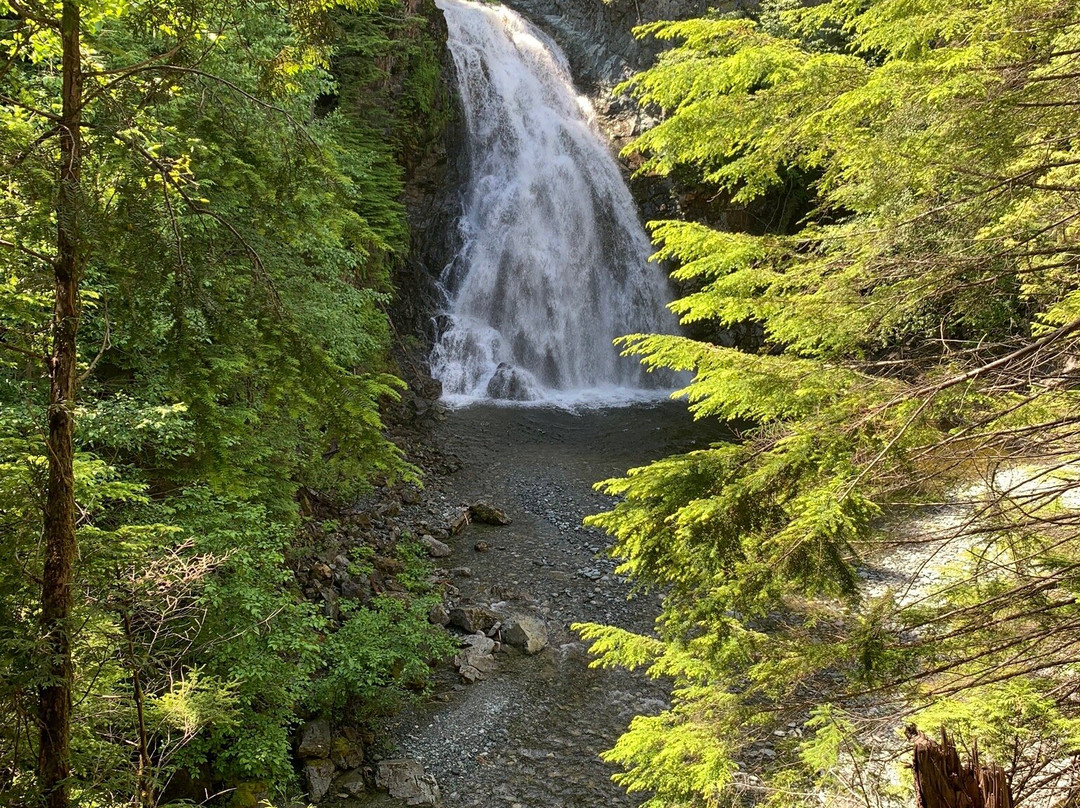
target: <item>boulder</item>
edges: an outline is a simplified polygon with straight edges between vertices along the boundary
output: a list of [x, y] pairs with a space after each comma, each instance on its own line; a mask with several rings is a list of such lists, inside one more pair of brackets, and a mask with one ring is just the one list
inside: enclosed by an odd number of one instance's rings
[[472, 605], [464, 605], [451, 609], [449, 615], [450, 624], [470, 634], [474, 634], [478, 631], [486, 631], [499, 622], [499, 617], [490, 609], [484, 606]]
[[399, 574], [404, 570], [404, 566], [402, 562], [397, 559], [385, 556], [376, 556], [373, 563], [375, 569], [381, 572], [389, 574]]
[[497, 526], [503, 526], [511, 524], [511, 519], [504, 511], [487, 503], [481, 502], [470, 504], [468, 511], [470, 521]]
[[469, 523], [469, 512], [467, 508], [457, 513], [448, 523], [448, 530], [450, 535], [453, 536], [458, 534], [465, 529]]
[[376, 771], [376, 786], [385, 790], [394, 798], [404, 800], [407, 806], [436, 806], [439, 802], [439, 789], [434, 776], [425, 773], [423, 766], [417, 761], [410, 759], [379, 760]]
[[318, 587], [319, 595], [324, 602], [322, 609], [324, 616], [333, 621], [337, 621], [340, 616], [339, 596], [337, 590], [332, 586]]
[[354, 730], [349, 738], [343, 734], [334, 738], [331, 745], [331, 758], [338, 769], [347, 770], [356, 769], [361, 766], [364, 760], [364, 750], [362, 744]]
[[458, 671], [461, 678], [466, 684], [472, 684], [484, 678], [484, 674], [478, 669], [472, 666], [466, 665], [459, 668]]
[[349, 797], [358, 798], [362, 797], [366, 792], [366, 784], [361, 770], [359, 768], [342, 774], [333, 781], [332, 788], [335, 794], [343, 794]]
[[470, 684], [493, 672], [497, 665], [496, 661], [493, 655], [499, 648], [499, 644], [486, 636], [478, 633], [465, 638], [462, 650], [455, 656], [454, 664], [463, 680]]
[[428, 620], [430, 624], [444, 626], [450, 624], [450, 615], [444, 604], [438, 602], [429, 610]]
[[302, 759], [325, 758], [329, 756], [331, 750], [332, 736], [330, 725], [326, 719], [320, 718], [308, 722], [302, 729], [296, 755]]
[[530, 655], [541, 652], [549, 643], [547, 628], [543, 620], [534, 617], [521, 615], [514, 615], [509, 619], [504, 627], [502, 636], [507, 644], [520, 648]]
[[429, 555], [434, 558], [444, 558], [450, 556], [452, 552], [451, 548], [443, 542], [429, 535], [423, 535], [419, 540], [421, 545], [425, 547]]
[[328, 792], [333, 780], [336, 768], [332, 760], [327, 759], [310, 760], [304, 767], [304, 774], [308, 788], [308, 796], [312, 802], [319, 802]]
[[358, 581], [349, 576], [343, 578], [340, 586], [341, 590], [341, 596], [347, 599], [359, 601], [362, 604], [366, 603], [372, 598], [372, 589], [370, 580], [365, 576]]
[[532, 401], [539, 397], [539, 385], [534, 377], [527, 371], [504, 362], [499, 364], [495, 372], [489, 380], [486, 389], [487, 396], [494, 399], [517, 401]]
[[[270, 803], [271, 794], [266, 781], [244, 781], [236, 783], [232, 796], [227, 804], [229, 808], [262, 808]], [[197, 795], [201, 799], [205, 799], [206, 791]]]

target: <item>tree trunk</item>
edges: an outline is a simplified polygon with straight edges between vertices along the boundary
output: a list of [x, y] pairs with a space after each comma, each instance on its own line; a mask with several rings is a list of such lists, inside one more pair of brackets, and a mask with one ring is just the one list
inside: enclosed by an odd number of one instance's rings
[[77, 551], [74, 479], [73, 418], [76, 378], [76, 339], [79, 321], [79, 280], [82, 264], [78, 209], [80, 200], [82, 75], [81, 70], [79, 0], [63, 0], [61, 22], [62, 56], [62, 111], [59, 129], [60, 167], [57, 206], [57, 257], [54, 265], [55, 285], [52, 350], [49, 363], [50, 391], [47, 446], [49, 473], [44, 518], [45, 558], [42, 589], [41, 627], [47, 655], [47, 680], [39, 692], [40, 747], [38, 769], [39, 784], [46, 808], [67, 808], [69, 801], [70, 747], [73, 669], [71, 651], [72, 578]]
[[940, 743], [933, 741], [911, 725], [906, 732], [914, 747], [912, 764], [918, 808], [1013, 808], [1013, 802], [1006, 774], [998, 765], [980, 765], [976, 747], [968, 764], [962, 763], [955, 747], [943, 729]]

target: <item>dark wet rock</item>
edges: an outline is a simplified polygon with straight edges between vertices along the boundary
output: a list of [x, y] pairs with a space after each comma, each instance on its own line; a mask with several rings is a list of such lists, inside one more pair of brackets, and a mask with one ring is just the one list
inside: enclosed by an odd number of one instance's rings
[[319, 587], [319, 594], [324, 603], [322, 608], [324, 616], [334, 621], [338, 620], [340, 616], [339, 597], [338, 591], [332, 586]]
[[330, 723], [325, 719], [319, 718], [307, 723], [301, 732], [300, 739], [297, 749], [297, 755], [301, 759], [324, 758], [330, 754], [332, 738]]
[[[594, 98], [604, 96], [605, 92], [634, 73], [648, 66], [667, 43], [657, 41], [654, 37], [638, 38], [632, 33], [635, 26], [652, 21], [682, 19], [705, 15], [711, 4], [706, 0], [654, 0], [644, 3], [633, 0], [609, 0], [603, 3], [586, 0], [510, 0], [507, 4], [544, 28], [564, 50], [577, 83]], [[720, 6], [725, 10], [752, 8], [757, 5], [756, 0], [729, 0]]]
[[433, 558], [442, 558], [449, 557], [452, 553], [451, 548], [443, 542], [429, 535], [425, 535], [420, 537], [420, 542], [426, 549], [429, 555]]
[[407, 806], [436, 806], [439, 802], [439, 789], [434, 777], [425, 773], [423, 766], [417, 761], [410, 759], [379, 760], [376, 771], [376, 787], [386, 790], [391, 796], [405, 801]]
[[470, 634], [480, 631], [485, 632], [500, 621], [499, 616], [487, 607], [478, 605], [464, 605], [451, 609], [449, 614], [450, 624]]
[[364, 746], [356, 730], [347, 729], [333, 739], [331, 745], [331, 759], [338, 769], [349, 770], [358, 768], [364, 761]]
[[336, 768], [332, 760], [326, 759], [308, 761], [304, 768], [304, 774], [308, 789], [308, 795], [312, 802], [319, 802], [328, 792], [333, 780]]
[[371, 599], [372, 593], [371, 581], [365, 577], [358, 581], [350, 577], [345, 577], [340, 584], [341, 596], [347, 599], [356, 601], [362, 604], [367, 602]]
[[342, 774], [333, 781], [332, 788], [335, 794], [344, 795], [348, 797], [358, 798], [362, 796], [366, 793], [366, 784], [361, 769], [357, 769]]
[[499, 364], [495, 372], [488, 382], [486, 389], [487, 396], [494, 399], [514, 401], [531, 401], [537, 399], [539, 386], [534, 378], [528, 372], [504, 362]]
[[487, 503], [481, 502], [477, 502], [470, 505], [468, 510], [471, 521], [483, 524], [502, 526], [510, 525], [512, 521], [508, 515], [502, 510]]

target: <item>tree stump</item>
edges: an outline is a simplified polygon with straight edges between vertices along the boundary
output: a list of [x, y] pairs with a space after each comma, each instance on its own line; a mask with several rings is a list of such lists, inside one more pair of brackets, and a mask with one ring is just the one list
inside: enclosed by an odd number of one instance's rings
[[980, 765], [977, 746], [966, 764], [961, 761], [955, 746], [943, 728], [940, 742], [934, 741], [911, 725], [905, 734], [913, 743], [913, 760], [912, 764], [918, 808], [1014, 808], [1006, 772], [995, 764]]

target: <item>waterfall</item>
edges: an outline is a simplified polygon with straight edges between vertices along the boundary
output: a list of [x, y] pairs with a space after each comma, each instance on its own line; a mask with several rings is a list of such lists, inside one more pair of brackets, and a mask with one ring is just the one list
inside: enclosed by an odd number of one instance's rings
[[574, 89], [565, 57], [552, 40], [508, 8], [465, 0], [436, 0], [445, 17], [465, 115], [469, 168], [459, 225], [461, 248], [440, 279], [447, 295], [430, 364], [449, 401], [491, 398], [524, 401], [592, 401], [609, 403], [636, 398], [665, 380], [643, 372], [637, 360], [620, 357], [611, 341], [628, 333], [674, 331], [676, 319], [664, 308], [669, 294], [662, 269], [646, 261], [652, 249], [618, 166], [596, 126], [591, 104]]

